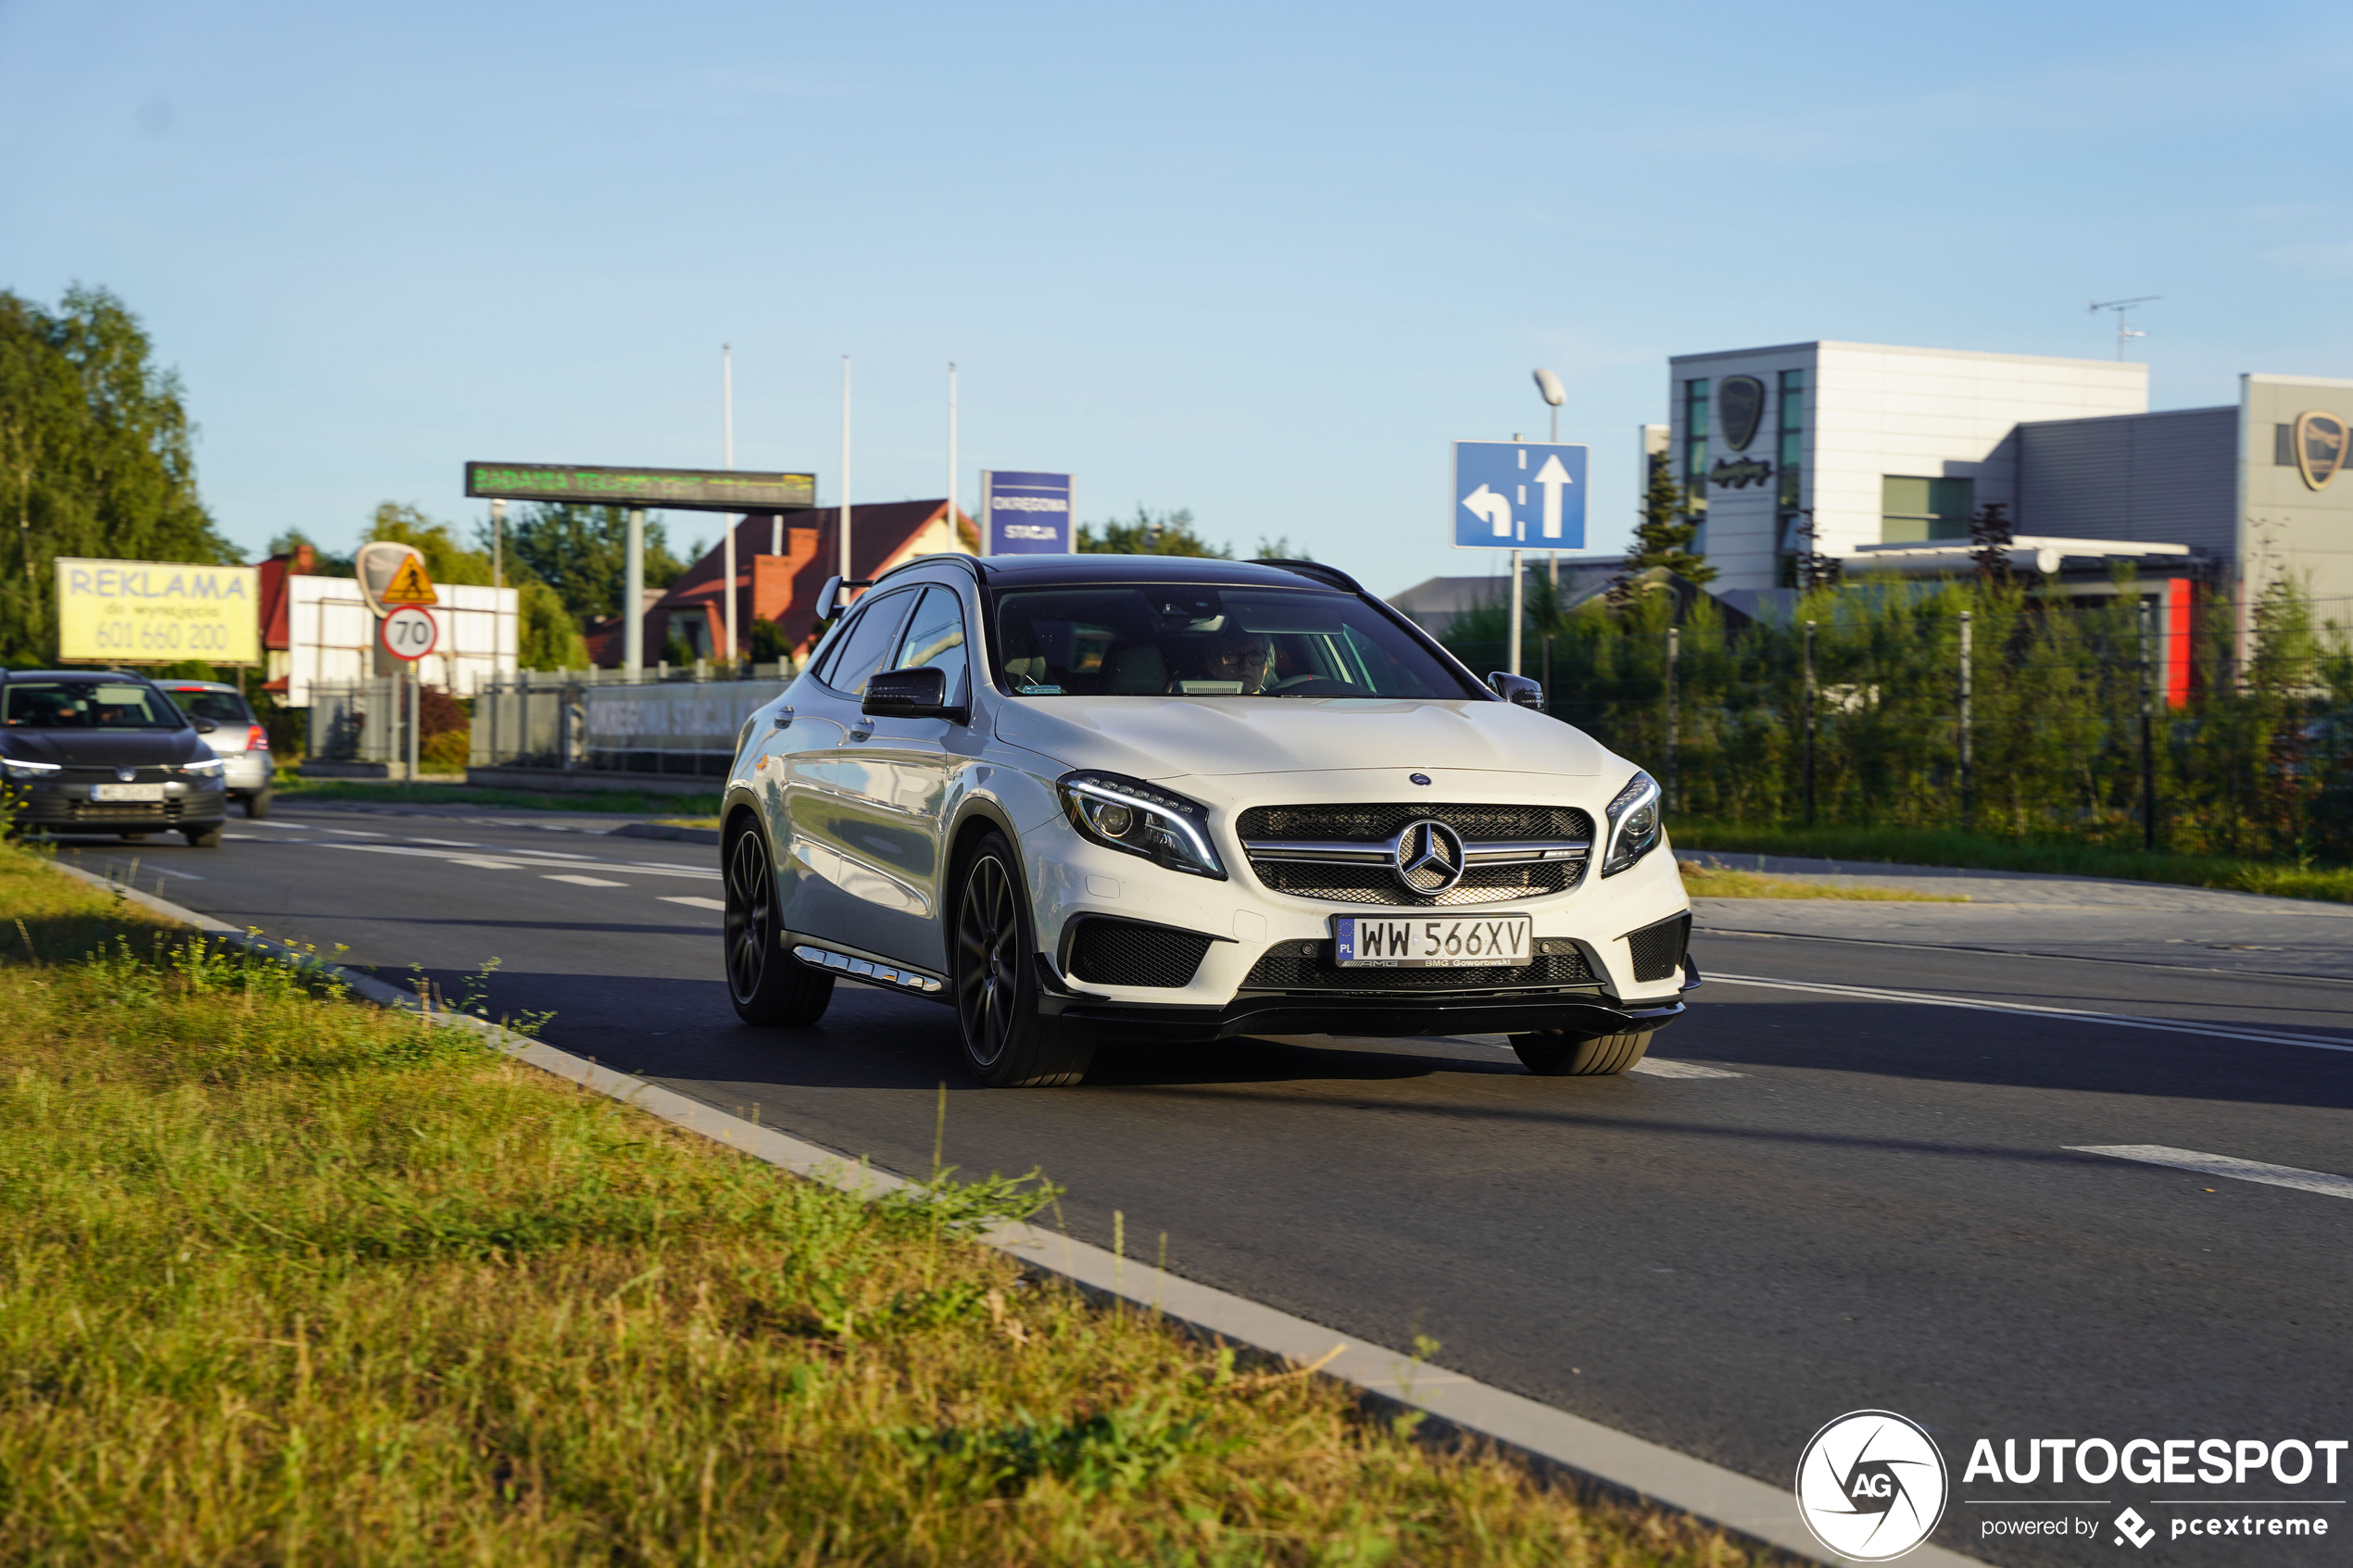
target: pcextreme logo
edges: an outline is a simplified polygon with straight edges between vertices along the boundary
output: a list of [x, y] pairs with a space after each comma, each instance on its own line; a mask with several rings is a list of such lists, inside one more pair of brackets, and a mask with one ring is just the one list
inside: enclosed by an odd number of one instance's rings
[[1868, 1410], [1842, 1415], [1817, 1431], [1800, 1457], [1794, 1490], [1801, 1515], [1815, 1537], [1833, 1553], [1859, 1562], [1885, 1562], [1912, 1550], [1934, 1530], [1945, 1508], [1949, 1480], [1942, 1454], [1925, 1431], [1908, 1419], [1891, 1411]]

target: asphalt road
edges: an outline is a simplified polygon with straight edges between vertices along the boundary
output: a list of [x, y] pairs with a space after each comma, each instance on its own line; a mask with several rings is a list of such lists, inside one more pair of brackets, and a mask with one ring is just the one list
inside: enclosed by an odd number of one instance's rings
[[[549, 1041], [901, 1173], [929, 1169], [937, 1085], [948, 1082], [947, 1160], [969, 1172], [1042, 1170], [1069, 1189], [1060, 1210], [1072, 1233], [1108, 1246], [1117, 1210], [1130, 1248], [1192, 1277], [1388, 1344], [1434, 1337], [1438, 1362], [1778, 1485], [1820, 1424], [1856, 1408], [1900, 1411], [1935, 1434], [1954, 1472], [1943, 1543], [2007, 1564], [2077, 1562], [2114, 1553], [2105, 1522], [2129, 1501], [2159, 1527], [2208, 1502], [2353, 1498], [2353, 1452], [2334, 1486], [1997, 1484], [1961, 1474], [1978, 1437], [2353, 1438], [2353, 1193], [2284, 1186], [2074, 1150], [2089, 1146], [2153, 1146], [2353, 1175], [2353, 1053], [2274, 1037], [2353, 1046], [2353, 983], [1905, 946], [1761, 936], [1705, 936], [1695, 950], [1711, 981], [1654, 1049], [1654, 1070], [1602, 1081], [1534, 1079], [1495, 1041], [1250, 1040], [1189, 1050], [1107, 1047], [1081, 1088], [1014, 1093], [970, 1089], [955, 1066], [952, 1015], [934, 1004], [845, 985], [820, 1028], [775, 1033], [739, 1025], [720, 985], [715, 849], [510, 824], [289, 808], [267, 823], [236, 823], [221, 850], [95, 843], [68, 851], [215, 917], [333, 947], [394, 979], [416, 964], [452, 995], [489, 958], [494, 1010], [553, 1011]], [[2328, 1540], [2156, 1541], [2136, 1562], [2341, 1562], [2353, 1507], [2332, 1505]], [[2062, 1501], [2102, 1522], [2096, 1540], [1984, 1536], [1985, 1520], [2054, 1516]], [[2187, 1026], [2158, 1030], [2046, 1012], [1982, 1010], [1818, 988], [1854, 985], [2012, 1007], [2088, 1010]]]

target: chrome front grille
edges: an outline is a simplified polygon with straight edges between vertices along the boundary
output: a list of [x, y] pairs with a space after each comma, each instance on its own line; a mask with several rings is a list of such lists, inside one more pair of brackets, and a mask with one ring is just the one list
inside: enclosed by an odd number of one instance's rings
[[[1412, 803], [1253, 807], [1242, 813], [1236, 825], [1254, 874], [1270, 890], [1327, 901], [1386, 906], [1439, 907], [1496, 903], [1562, 892], [1578, 885], [1592, 853], [1592, 823], [1587, 812], [1569, 807]], [[1459, 882], [1441, 891], [1424, 891], [1399, 874], [1400, 836], [1425, 820], [1442, 822], [1461, 837], [1466, 865]]]

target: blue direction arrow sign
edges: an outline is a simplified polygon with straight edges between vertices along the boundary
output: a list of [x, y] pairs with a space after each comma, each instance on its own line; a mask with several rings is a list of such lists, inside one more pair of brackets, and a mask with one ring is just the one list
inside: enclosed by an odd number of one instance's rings
[[1454, 442], [1451, 542], [1457, 547], [1515, 549], [1579, 549], [1584, 547], [1588, 446], [1508, 442]]

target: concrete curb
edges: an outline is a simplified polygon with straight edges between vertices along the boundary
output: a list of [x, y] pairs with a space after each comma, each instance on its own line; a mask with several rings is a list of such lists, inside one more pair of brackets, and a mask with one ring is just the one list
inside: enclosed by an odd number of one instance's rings
[[[982, 1239], [1031, 1267], [1063, 1276], [1084, 1288], [1152, 1310], [1192, 1329], [1304, 1365], [1320, 1363], [1323, 1373], [1376, 1399], [1417, 1411], [1547, 1466], [1565, 1470], [1603, 1491], [1680, 1512], [1809, 1562], [1836, 1564], [1799, 1517], [1792, 1492], [1419, 1361], [1406, 1352], [1365, 1340], [1025, 1223], [997, 1226]], [[480, 1019], [447, 1010], [427, 1010], [434, 1022], [470, 1029], [520, 1060], [795, 1173], [865, 1198], [919, 1184], [724, 1110], [684, 1094], [605, 1067]], [[75, 866], [57, 861], [57, 869], [97, 887], [117, 891], [148, 910], [273, 957], [312, 957]], [[378, 979], [321, 962], [341, 974], [355, 994], [384, 1006], [419, 1010], [422, 998]], [[1978, 1568], [1977, 1560], [1925, 1543], [1898, 1561], [1922, 1568]]]

